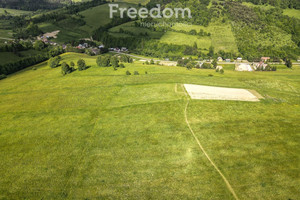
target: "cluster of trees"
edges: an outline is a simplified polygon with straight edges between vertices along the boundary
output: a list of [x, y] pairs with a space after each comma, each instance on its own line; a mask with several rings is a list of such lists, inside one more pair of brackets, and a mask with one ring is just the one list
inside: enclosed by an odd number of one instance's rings
[[[271, 57], [282, 58], [288, 57], [296, 59], [300, 52], [300, 31], [299, 26], [300, 20], [283, 15], [282, 10], [277, 8], [267, 10], [263, 10], [259, 8], [251, 8], [240, 3], [229, 1], [225, 3], [225, 10], [229, 17], [234, 23], [232, 27], [235, 34], [239, 52], [248, 60], [252, 60], [263, 55]], [[280, 45], [278, 40], [279, 34], [287, 34], [285, 33], [291, 34], [293, 43], [289, 42], [284, 45]]]
[[[61, 66], [61, 71], [63, 75], [66, 75], [71, 73], [76, 70], [75, 68], [75, 64], [72, 60], [69, 65], [65, 62], [64, 62], [61, 64], [60, 65], [61, 57], [59, 56], [55, 56], [57, 57], [53, 57], [48, 60], [48, 66], [52, 68], [56, 68], [60, 66]], [[78, 71], [82, 71], [87, 69], [89, 67], [86, 64], [85, 60], [81, 59], [80, 58], [77, 62], [77, 67]]]
[[52, 68], [56, 68], [56, 67], [60, 66], [61, 57], [59, 56], [55, 56], [57, 57], [51, 57], [48, 61], [48, 66]]
[[198, 68], [207, 69], [215, 69], [217, 65], [216, 61], [214, 62], [211, 63], [213, 64], [208, 63], [204, 63], [201, 65], [200, 63], [194, 62], [191, 58], [189, 59], [178, 59], [177, 64], [177, 66], [186, 67], [188, 69], [196, 68], [200, 69]]
[[41, 9], [54, 9], [62, 7], [66, 5], [70, 5], [67, 8], [69, 12], [73, 12], [71, 13], [73, 14], [82, 10], [102, 4], [106, 2], [105, 0], [96, 0], [80, 3], [75, 3], [71, 0], [13, 0], [9, 1], [5, 0], [1, 0], [0, 2], [0, 6], [3, 8], [17, 9], [35, 11]]
[[100, 41], [107, 47], [120, 47], [124, 46], [131, 49], [135, 49], [138, 45], [139, 44], [141, 39], [139, 38], [133, 37], [135, 36], [123, 38], [124, 37], [115, 37], [109, 34], [109, 29], [111, 28], [130, 21], [132, 19], [126, 16], [124, 18], [116, 17], [115, 16], [113, 21], [103, 26], [102, 26], [95, 30], [93, 34], [93, 39]]
[[297, 0], [240, 0], [246, 2], [250, 2], [256, 5], [271, 5], [276, 7], [285, 8], [291, 8], [300, 9], [300, 2]]
[[112, 66], [116, 71], [118, 67], [123, 68], [125, 68], [124, 64], [119, 62], [130, 63], [134, 62], [133, 61], [132, 58], [126, 55], [116, 56], [104, 55], [100, 55], [102, 56], [98, 56], [96, 60], [97, 65], [101, 67], [108, 67]]
[[206, 32], [202, 29], [201, 28], [199, 32], [198, 33], [195, 29], [189, 30], [191, 31], [180, 30], [170, 29], [171, 31], [178, 32], [190, 35], [206, 36], [211, 36], [211, 34], [212, 33]]
[[27, 40], [26, 41], [24, 40], [14, 40], [16, 41], [9, 42], [6, 44], [0, 44], [0, 52], [16, 52], [32, 49], [33, 47], [32, 42]]
[[256, 68], [256, 71], [276, 71], [277, 69], [277, 67], [276, 66], [272, 66], [268, 64], [266, 67], [260, 66]]
[[48, 57], [47, 55], [39, 54], [37, 55], [21, 59], [17, 61], [0, 65], [0, 74], [4, 74], [6, 75], [11, 74], [18, 71], [23, 69], [25, 68], [33, 65], [44, 61], [48, 59]]
[[64, 61], [61, 65], [62, 71], [63, 76], [71, 73], [74, 71], [75, 71], [74, 64], [74, 62], [71, 62], [70, 65], [65, 62]]
[[[24, 40], [20, 41], [16, 41], [3, 45], [0, 46], [0, 52], [12, 52], [17, 55], [22, 59], [3, 64], [0, 64], [0, 74], [5, 74], [7, 75], [18, 71], [30, 66], [44, 61], [52, 57], [54, 57], [64, 52], [64, 50], [59, 46], [48, 46], [48, 47], [41, 41], [36, 41], [33, 45], [31, 41], [26, 41]], [[29, 50], [32, 49], [39, 50], [33, 55], [22, 58], [22, 54], [20, 52], [22, 51]]]

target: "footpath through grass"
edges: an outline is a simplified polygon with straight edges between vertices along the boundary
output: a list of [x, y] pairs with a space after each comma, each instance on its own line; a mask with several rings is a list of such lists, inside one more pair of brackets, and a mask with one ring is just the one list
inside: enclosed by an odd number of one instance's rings
[[[99, 198], [116, 199], [198, 199], [233, 199], [224, 182], [199, 149], [187, 126], [184, 117], [186, 98], [180, 85], [185, 83], [244, 88], [256, 90], [266, 98], [260, 102], [215, 101], [191, 100], [187, 112], [187, 116], [192, 128], [209, 155], [227, 178], [240, 199], [296, 199], [299, 195], [299, 128], [300, 68], [280, 69], [276, 72], [261, 72], [245, 73], [228, 70], [222, 75], [211, 70], [186, 70], [185, 68], [137, 64], [125, 64], [126, 68], [115, 71], [111, 68], [100, 68], [95, 65], [95, 58], [80, 54], [63, 54], [63, 60], [69, 62], [83, 58], [91, 67], [84, 71], [76, 71], [66, 76], [62, 76], [59, 68], [51, 69], [44, 63], [37, 65], [37, 70], [25, 70], [0, 81], [0, 199], [17, 199], [21, 198], [34, 199], [95, 199]], [[140, 75], [125, 76], [127, 70], [132, 72], [139, 71]], [[178, 87], [175, 93], [176, 82]]]

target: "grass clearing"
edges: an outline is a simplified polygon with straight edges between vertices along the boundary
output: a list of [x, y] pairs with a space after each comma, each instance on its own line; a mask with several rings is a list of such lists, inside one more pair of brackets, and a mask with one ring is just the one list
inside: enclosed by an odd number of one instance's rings
[[230, 24], [228, 23], [213, 22], [207, 27], [202, 26], [198, 25], [191, 25], [177, 24], [171, 28], [175, 30], [183, 30], [188, 32], [193, 29], [199, 32], [201, 28], [204, 31], [208, 33], [212, 33], [210, 37], [202, 37], [200, 38], [202, 39], [198, 40], [197, 39], [198, 47], [202, 46], [207, 48], [207, 50], [211, 44], [215, 49], [215, 51], [223, 50], [227, 52], [238, 52], [237, 46], [235, 40]]
[[211, 45], [211, 41], [209, 37], [203, 37], [181, 33], [169, 31], [163, 35], [159, 41], [163, 43], [181, 45], [186, 45], [193, 46], [196, 41], [198, 48], [205, 49], [209, 49], [209, 48]]
[[[184, 113], [186, 98], [180, 85], [185, 83], [227, 87], [253, 89], [266, 98], [258, 102], [220, 101], [208, 101], [191, 100], [187, 112], [187, 117], [193, 130], [208, 154], [226, 177], [240, 199], [296, 199], [299, 195], [298, 166], [300, 150], [299, 146], [300, 78], [300, 68], [289, 69], [281, 67], [275, 72], [237, 72], [229, 69], [222, 75], [211, 70], [204, 70], [152, 65], [143, 65], [139, 63], [125, 64], [126, 68], [115, 71], [111, 68], [100, 68], [95, 65], [96, 58], [82, 54], [69, 53], [61, 55], [64, 62], [77, 61], [80, 57], [85, 59], [90, 68], [84, 71], [77, 71], [62, 77], [60, 68], [50, 69], [45, 62], [37, 65], [37, 70], [25, 69], [0, 81], [0, 157], [0, 199], [17, 199], [21, 198], [34, 199], [98, 199], [102, 198], [120, 199], [125, 197], [129, 199], [233, 199], [223, 180], [200, 150], [190, 132], [184, 119]], [[139, 71], [141, 75], [124, 75], [127, 70], [131, 72]], [[173, 91], [177, 83], [178, 92]]]

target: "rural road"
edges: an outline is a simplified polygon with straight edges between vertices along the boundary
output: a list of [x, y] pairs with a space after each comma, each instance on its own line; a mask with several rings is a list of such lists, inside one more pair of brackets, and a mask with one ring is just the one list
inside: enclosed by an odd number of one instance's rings
[[[136, 58], [150, 61], [151, 59], [139, 56], [134, 55], [121, 52], [109, 51], [109, 52], [117, 54], [121, 54], [129, 56]], [[225, 64], [223, 65], [229, 64], [233, 64], [240, 63], [242, 62], [218, 62], [218, 64]], [[163, 60], [153, 59], [155, 63], [156, 61], [163, 62], [177, 62], [175, 61], [169, 61]], [[300, 62], [293, 62], [295, 63], [291, 63], [294, 65], [300, 65]], [[253, 62], [249, 62], [247, 63], [246, 62], [242, 64], [251, 64]], [[271, 64], [285, 64], [283, 63], [268, 63]]]

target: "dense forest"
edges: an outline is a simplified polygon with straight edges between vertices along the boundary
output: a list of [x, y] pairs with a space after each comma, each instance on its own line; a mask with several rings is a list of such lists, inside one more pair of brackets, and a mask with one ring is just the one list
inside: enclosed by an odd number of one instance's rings
[[72, 0], [0, 0], [0, 7], [5, 8], [15, 9], [26, 10], [34, 11], [40, 9], [55, 9], [61, 7], [65, 4], [71, 4], [72, 2]]

